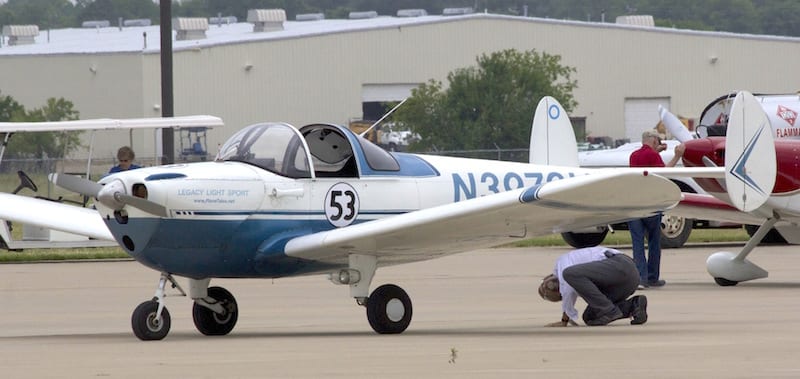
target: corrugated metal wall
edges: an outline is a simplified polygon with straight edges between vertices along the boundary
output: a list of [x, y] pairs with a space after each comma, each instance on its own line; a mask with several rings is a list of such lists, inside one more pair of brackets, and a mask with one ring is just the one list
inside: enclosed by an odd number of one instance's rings
[[[444, 81], [448, 72], [475, 64], [477, 55], [509, 48], [524, 50], [533, 49], [563, 56], [563, 63], [577, 68], [578, 87], [574, 94], [579, 105], [572, 115], [586, 118], [586, 130], [593, 136], [625, 137], [624, 99], [658, 97], [671, 99], [673, 113], [696, 118], [708, 102], [722, 94], [740, 89], [770, 93], [795, 92], [798, 88], [795, 71], [800, 59], [800, 39], [760, 38], [729, 34], [685, 32], [591, 23], [516, 18], [487, 15], [479, 17], [449, 19], [441, 22], [266, 41], [223, 45], [178, 51], [174, 55], [175, 115], [210, 114], [221, 116], [227, 127], [209, 133], [209, 150], [215, 152], [216, 145], [242, 126], [261, 121], [285, 121], [299, 126], [311, 122], [343, 123], [361, 115], [362, 85], [423, 83], [431, 79]], [[41, 106], [47, 97], [62, 96], [74, 102], [84, 118], [111, 117], [150, 117], [160, 115], [159, 55], [131, 53], [16, 57], [3, 56], [0, 60], [0, 90], [29, 107]], [[140, 156], [153, 155], [151, 133], [133, 136]], [[122, 142], [117, 135], [98, 145], [100, 155], [112, 154]], [[96, 74], [88, 69], [94, 64]]]

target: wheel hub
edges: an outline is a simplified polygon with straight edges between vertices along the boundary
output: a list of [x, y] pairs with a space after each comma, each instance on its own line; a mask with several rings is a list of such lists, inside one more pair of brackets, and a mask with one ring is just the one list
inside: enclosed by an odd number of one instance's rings
[[396, 298], [393, 298], [387, 302], [386, 307], [386, 314], [389, 319], [393, 322], [397, 322], [401, 320], [405, 314], [405, 308], [403, 305], [402, 301]]

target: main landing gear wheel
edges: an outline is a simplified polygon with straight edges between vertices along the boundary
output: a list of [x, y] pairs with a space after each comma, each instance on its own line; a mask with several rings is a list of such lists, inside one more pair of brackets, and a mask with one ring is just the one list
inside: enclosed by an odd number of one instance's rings
[[404, 290], [396, 285], [388, 284], [376, 288], [368, 298], [366, 306], [367, 317], [370, 325], [378, 334], [398, 334], [403, 332], [409, 326], [412, 316], [412, 304], [410, 298]]
[[221, 287], [208, 287], [208, 297], [212, 298], [224, 308], [225, 312], [221, 314], [216, 313], [210, 309], [203, 306], [195, 302], [193, 306], [193, 321], [198, 331], [205, 335], [226, 335], [232, 331], [238, 319], [238, 307], [235, 299], [230, 292]]
[[144, 341], [151, 340], [160, 340], [166, 337], [170, 329], [171, 323], [171, 318], [167, 309], [163, 308], [160, 317], [156, 317], [159, 304], [155, 299], [141, 303], [134, 311], [131, 320], [133, 332], [137, 338]]
[[724, 278], [718, 277], [713, 280], [720, 286], [724, 286], [722, 287], [729, 286], [734, 286], [738, 284], [738, 282], [736, 281], [732, 281]]
[[566, 243], [575, 248], [593, 247], [601, 244], [606, 237], [609, 230], [606, 227], [602, 232], [590, 233], [581, 233], [569, 232], [561, 233], [562, 237]]
[[663, 215], [661, 222], [661, 238], [660, 240], [662, 248], [680, 248], [686, 243], [689, 238], [692, 231], [693, 224], [693, 220], [667, 213]]

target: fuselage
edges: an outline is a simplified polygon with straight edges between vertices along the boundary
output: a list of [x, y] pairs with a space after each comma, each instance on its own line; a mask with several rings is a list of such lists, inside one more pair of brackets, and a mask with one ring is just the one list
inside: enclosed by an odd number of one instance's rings
[[[791, 214], [800, 214], [800, 140], [775, 140], [777, 171], [777, 175], [771, 196], [767, 203], [770, 207], [776, 207]], [[725, 166], [725, 137], [706, 137], [685, 142], [686, 148], [683, 158], [684, 165], [688, 167], [702, 167], [706, 166], [703, 160], [704, 156], [718, 166]], [[697, 178], [697, 182], [704, 190], [721, 199], [727, 201], [727, 193], [717, 180]]]
[[[261, 160], [221, 159], [217, 161], [152, 167], [129, 171], [104, 178], [101, 182], [107, 186], [114, 181], [130, 195], [146, 187], [146, 200], [165, 206], [167, 217], [157, 216], [132, 206], [116, 207], [98, 204], [97, 208], [117, 241], [132, 257], [153, 269], [194, 278], [217, 277], [276, 277], [324, 272], [347, 265], [347, 261], [339, 259], [306, 261], [286, 256], [282, 250], [288, 240], [300, 236], [422, 209], [543, 183], [586, 173], [586, 169], [535, 165], [519, 163], [371, 151], [368, 142], [339, 127], [323, 126], [327, 132], [340, 134], [335, 151], [326, 152], [312, 130], [303, 137], [313, 141], [304, 145], [310, 152], [308, 161], [298, 165], [301, 169], [287, 169], [287, 162], [299, 162], [298, 158]], [[357, 162], [355, 171], [346, 171], [347, 164], [335, 172], [342, 143], [348, 143]], [[383, 171], [368, 154], [385, 154], [398, 163]], [[327, 165], [334, 171], [321, 171], [320, 167]], [[399, 262], [378, 262], [386, 265]]]

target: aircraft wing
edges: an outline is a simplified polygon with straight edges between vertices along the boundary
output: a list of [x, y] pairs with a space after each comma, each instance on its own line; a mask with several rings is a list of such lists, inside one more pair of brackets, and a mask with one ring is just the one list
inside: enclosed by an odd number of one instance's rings
[[682, 193], [683, 198], [677, 206], [669, 211], [670, 213], [688, 218], [731, 222], [733, 223], [759, 225], [764, 222], [765, 218], [759, 217], [749, 212], [742, 212], [733, 206], [710, 195], [704, 194]]
[[205, 127], [210, 128], [224, 126], [223, 122], [220, 117], [201, 115], [195, 116], [166, 117], [148, 118], [116, 119], [99, 119], [45, 122], [0, 122], [0, 133], [31, 132], [66, 131], [91, 130], [138, 129], [170, 128]]
[[543, 184], [407, 213], [395, 216], [295, 238], [285, 245], [285, 254], [293, 257], [330, 262], [346, 262], [348, 254], [362, 254], [377, 255], [381, 264], [409, 262], [501, 244], [525, 238], [617, 222], [649, 215], [656, 211], [671, 208], [681, 199], [680, 191], [676, 185], [664, 177], [626, 170], [625, 172], [607, 172], [564, 179]]
[[52, 201], [4, 193], [0, 193], [0, 219], [34, 225], [70, 233], [86, 236], [91, 238], [114, 241], [113, 236], [104, 223], [100, 215], [96, 210]]

